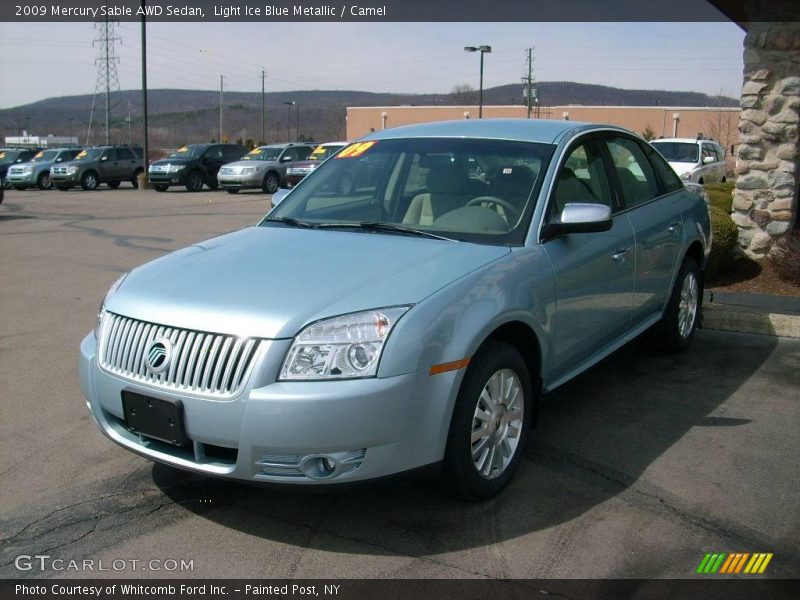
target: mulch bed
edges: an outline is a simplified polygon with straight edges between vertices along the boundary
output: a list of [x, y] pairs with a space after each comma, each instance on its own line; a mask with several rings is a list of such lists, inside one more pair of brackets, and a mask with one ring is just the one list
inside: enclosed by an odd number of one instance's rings
[[719, 292], [764, 294], [773, 295], [800, 297], [800, 287], [781, 278], [775, 270], [770, 261], [765, 259], [756, 261], [748, 258], [744, 258], [733, 262], [732, 266], [725, 272], [716, 274], [706, 282], [706, 289]]

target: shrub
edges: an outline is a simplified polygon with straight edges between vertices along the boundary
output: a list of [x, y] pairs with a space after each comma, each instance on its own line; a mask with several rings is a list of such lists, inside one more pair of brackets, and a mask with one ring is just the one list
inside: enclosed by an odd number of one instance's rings
[[710, 278], [725, 271], [730, 265], [733, 259], [738, 237], [738, 228], [732, 220], [728, 212], [712, 205], [710, 211], [712, 234], [712, 247], [708, 262], [706, 274]]
[[718, 208], [730, 215], [732, 209], [732, 205], [734, 185], [733, 182], [725, 182], [727, 183], [709, 184], [703, 186], [709, 199], [711, 206]]
[[795, 230], [782, 236], [774, 243], [769, 255], [769, 259], [781, 278], [795, 285], [800, 285], [800, 230]]

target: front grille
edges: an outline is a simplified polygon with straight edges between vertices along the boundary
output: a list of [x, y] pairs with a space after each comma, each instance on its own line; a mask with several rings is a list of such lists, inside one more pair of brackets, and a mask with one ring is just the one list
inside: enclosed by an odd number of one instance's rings
[[24, 169], [22, 168], [17, 167], [13, 167], [9, 169], [9, 175], [20, 175], [24, 174]]
[[65, 167], [53, 167], [51, 171], [55, 174], [67, 174], [67, 168]]
[[[218, 396], [232, 396], [238, 391], [248, 377], [261, 343], [258, 339], [248, 338], [177, 328], [136, 320], [107, 312], [103, 323], [100, 348], [100, 366], [108, 372], [135, 381], [175, 390]], [[171, 346], [168, 356], [169, 363], [161, 373], [152, 373], [146, 364], [149, 347], [157, 340], [167, 340]]]
[[149, 167], [149, 171], [153, 173], [165, 173], [169, 171], [169, 166], [167, 165], [152, 165]]

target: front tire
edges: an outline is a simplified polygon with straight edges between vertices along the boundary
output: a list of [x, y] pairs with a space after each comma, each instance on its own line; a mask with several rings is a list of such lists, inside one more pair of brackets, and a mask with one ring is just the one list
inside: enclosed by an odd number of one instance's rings
[[274, 194], [278, 190], [280, 182], [277, 173], [268, 173], [265, 177], [263, 184], [263, 192], [267, 194]]
[[48, 190], [52, 188], [52, 183], [48, 172], [42, 172], [37, 179], [37, 187], [41, 190]]
[[86, 172], [81, 179], [81, 184], [82, 188], [86, 191], [92, 191], [96, 190], [99, 184], [98, 178], [96, 174], [92, 172]]
[[496, 496], [511, 480], [521, 459], [524, 441], [530, 426], [532, 413], [536, 405], [530, 376], [524, 359], [514, 347], [504, 342], [487, 341], [473, 358], [464, 376], [455, 405], [445, 452], [442, 481], [447, 492], [467, 501], [478, 501]]
[[186, 187], [187, 191], [192, 192], [198, 192], [202, 190], [203, 184], [203, 178], [201, 174], [196, 171], [192, 171], [187, 177], [186, 183]]
[[699, 323], [703, 292], [703, 283], [701, 273], [695, 260], [687, 256], [683, 261], [666, 309], [661, 321], [655, 326], [653, 338], [658, 341], [661, 350], [669, 353], [682, 352], [688, 348]]

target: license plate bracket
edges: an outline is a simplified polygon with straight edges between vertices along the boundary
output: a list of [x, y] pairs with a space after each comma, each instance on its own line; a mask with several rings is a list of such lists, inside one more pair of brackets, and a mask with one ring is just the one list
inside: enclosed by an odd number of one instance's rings
[[121, 391], [124, 414], [124, 421], [127, 428], [137, 434], [164, 442], [174, 446], [184, 446], [190, 443], [184, 428], [183, 407], [180, 400], [168, 400], [151, 397], [128, 391]]

